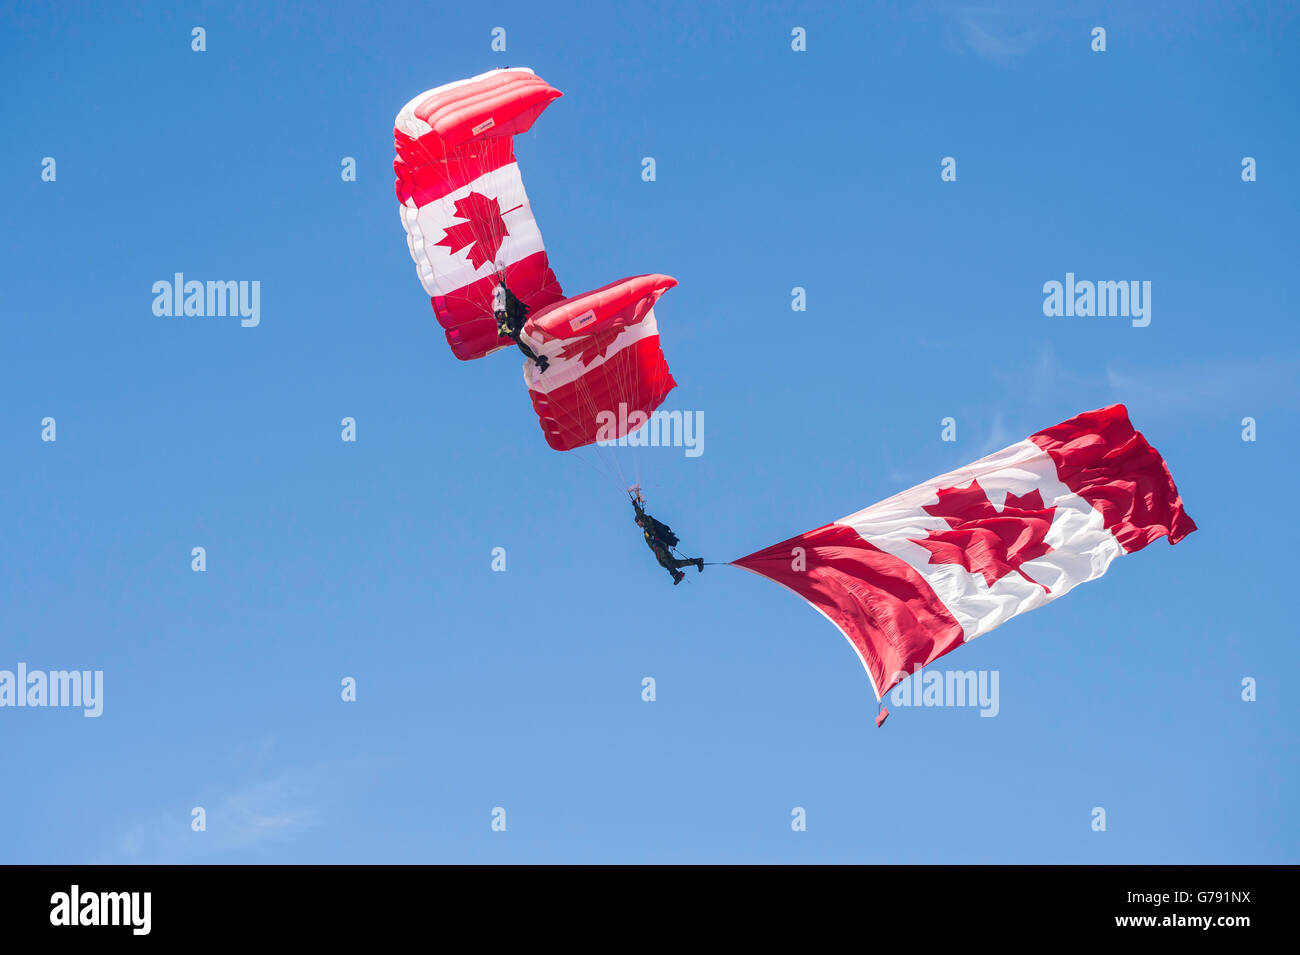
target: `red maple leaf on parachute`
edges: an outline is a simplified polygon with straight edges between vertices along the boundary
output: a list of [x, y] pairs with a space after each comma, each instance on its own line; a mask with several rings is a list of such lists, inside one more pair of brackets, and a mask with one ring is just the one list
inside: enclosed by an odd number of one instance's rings
[[558, 356], [568, 360], [577, 355], [585, 367], [598, 357], [605, 357], [607, 350], [624, 330], [627, 326], [620, 318], [611, 326], [593, 335], [569, 341], [563, 346]]
[[470, 262], [476, 270], [486, 263], [494, 260], [503, 240], [510, 233], [502, 217], [523, 205], [517, 206], [502, 214], [498, 200], [471, 191], [465, 198], [457, 199], [454, 205], [456, 217], [468, 221], [448, 226], [443, 239], [434, 244], [447, 247], [454, 254], [468, 245]]
[[944, 531], [930, 531], [926, 539], [913, 541], [930, 551], [930, 564], [958, 564], [969, 572], [982, 574], [988, 587], [1013, 571], [1050, 593], [1050, 588], [1028, 576], [1021, 568], [1022, 564], [1043, 556], [1054, 549], [1044, 541], [1053, 521], [1055, 508], [1045, 507], [1040, 491], [1036, 489], [1022, 496], [1008, 494], [1002, 511], [995, 508], [976, 479], [966, 488], [943, 488], [938, 491], [938, 503], [923, 507], [928, 514], [945, 519], [951, 529]]

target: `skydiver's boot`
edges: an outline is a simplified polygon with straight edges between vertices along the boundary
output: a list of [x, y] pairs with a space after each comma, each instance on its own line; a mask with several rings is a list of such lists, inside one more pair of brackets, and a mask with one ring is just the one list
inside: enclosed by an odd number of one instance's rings
[[681, 571], [673, 570], [672, 572], [674, 585], [680, 584], [685, 575]]
[[697, 572], [702, 572], [704, 567], [704, 562], [702, 558], [697, 558], [695, 562], [697, 567]]

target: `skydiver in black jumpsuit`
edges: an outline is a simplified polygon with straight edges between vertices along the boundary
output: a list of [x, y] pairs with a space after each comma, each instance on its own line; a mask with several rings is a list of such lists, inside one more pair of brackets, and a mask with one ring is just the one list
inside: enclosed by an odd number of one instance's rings
[[527, 306], [511, 292], [502, 278], [494, 290], [493, 299], [493, 311], [497, 324], [499, 335], [510, 337], [525, 356], [536, 363], [543, 372], [547, 370], [549, 362], [548, 357], [535, 354], [529, 346], [520, 339], [528, 310]]
[[675, 585], [679, 584], [685, 575], [678, 569], [685, 566], [695, 565], [698, 572], [702, 572], [704, 564], [703, 558], [686, 559], [673, 557], [671, 551], [679, 542], [678, 538], [667, 525], [660, 522], [648, 514], [643, 507], [643, 501], [638, 493], [631, 499], [636, 513], [635, 522], [642, 529], [647, 544], [655, 555], [659, 564], [669, 571]]

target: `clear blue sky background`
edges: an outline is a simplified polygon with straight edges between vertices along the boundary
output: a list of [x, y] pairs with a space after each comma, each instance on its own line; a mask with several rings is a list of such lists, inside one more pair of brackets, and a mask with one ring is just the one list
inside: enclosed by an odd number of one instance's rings
[[[1299, 862], [1293, 487], [1297, 463], [1297, 17], [1294, 5], [1117, 4], [719, 5], [689, 1], [641, 5], [457, 4], [134, 4], [119, 12], [48, 3], [0, 7], [3, 342], [0, 375], [0, 668], [103, 668], [106, 712], [96, 721], [69, 710], [0, 710], [6, 781], [0, 789], [0, 860], [8, 862]], [[705, 454], [647, 448], [636, 463], [655, 511], [710, 560], [729, 560], [836, 518], [1082, 411], [1120, 400], [1170, 464], [1199, 533], [1118, 561], [1106, 577], [959, 650], [941, 664], [1000, 671], [1001, 715], [982, 720], [973, 709], [898, 709], [880, 731], [866, 674], [839, 633], [776, 584], [721, 566], [674, 588], [647, 551], [615, 486], [577, 458], [545, 447], [511, 352], [464, 364], [450, 356], [409, 259], [393, 196], [391, 118], [420, 90], [503, 65], [527, 65], [566, 93], [517, 145], [525, 181], [557, 273], [571, 295], [632, 273], [663, 271], [681, 280], [656, 310], [678, 387], [667, 406], [705, 413]], [[261, 280], [262, 324], [153, 316], [151, 284], [180, 270], [190, 278]], [[1152, 323], [1043, 317], [1041, 285], [1065, 276], [1153, 281]], [[358, 419], [358, 443], [340, 442], [340, 418]], [[1259, 182], [1240, 181], [1242, 156], [1258, 158]], [[1109, 52], [1091, 53], [1089, 31], [1107, 27]], [[958, 159], [958, 182], [940, 182], [941, 157]], [[508, 53], [490, 52], [492, 27], [507, 28]], [[191, 807], [206, 807], [208, 832], [190, 832]], [[40, 441], [42, 417], [58, 419], [58, 443]], [[207, 28], [207, 53], [190, 52], [192, 26]], [[208, 572], [190, 572], [193, 546], [207, 547]], [[341, 157], [357, 158], [358, 182], [340, 181]], [[40, 181], [41, 157], [56, 157], [58, 182]], [[942, 417], [958, 419], [959, 441], [940, 441]], [[345, 676], [359, 681], [358, 703], [338, 699]], [[1259, 702], [1240, 702], [1244, 677], [1258, 679]], [[642, 156], [657, 158], [658, 182], [640, 180]], [[790, 51], [792, 27], [807, 28], [808, 52]], [[792, 287], [807, 288], [808, 312], [790, 311]], [[489, 830], [494, 806], [508, 810], [508, 832]], [[1258, 419], [1258, 442], [1240, 440], [1244, 416]], [[641, 702], [642, 677], [657, 679], [658, 701]], [[792, 807], [807, 809], [808, 831], [791, 832]], [[1108, 832], [1090, 831], [1094, 806], [1107, 809]], [[507, 547], [507, 572], [490, 571], [495, 546]]]

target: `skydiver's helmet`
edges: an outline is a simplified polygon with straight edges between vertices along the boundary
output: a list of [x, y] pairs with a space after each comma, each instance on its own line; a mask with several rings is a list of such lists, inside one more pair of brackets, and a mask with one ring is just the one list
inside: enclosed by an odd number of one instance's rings
[[643, 527], [645, 526], [645, 515], [638, 513], [634, 519], [637, 525]]

